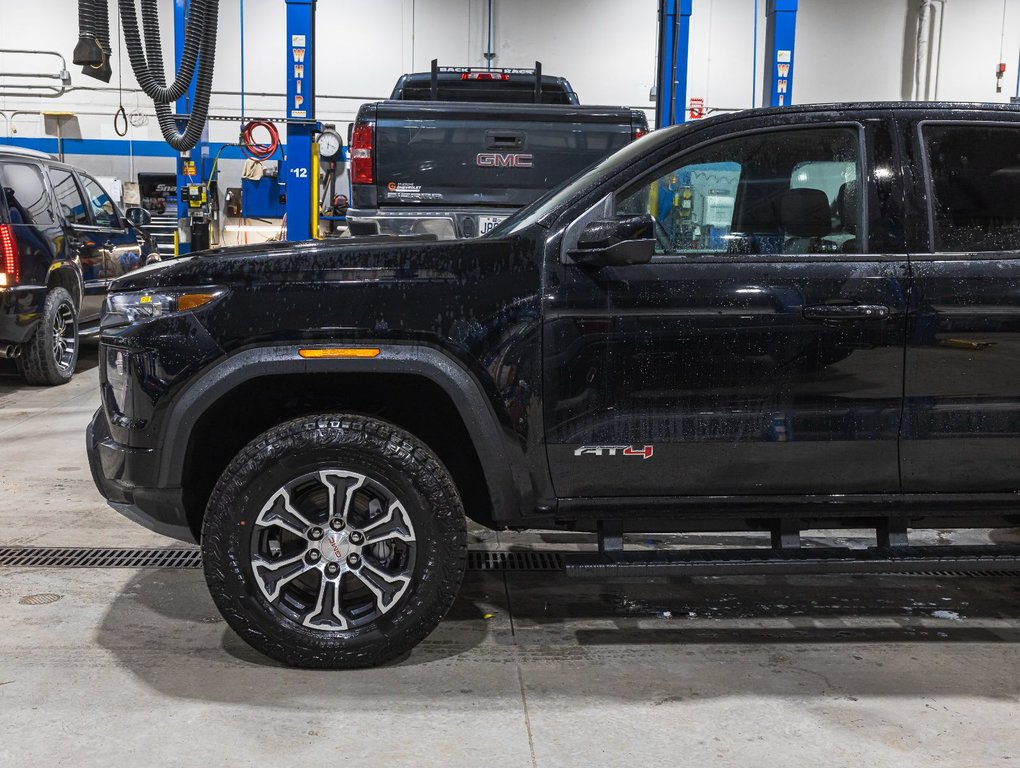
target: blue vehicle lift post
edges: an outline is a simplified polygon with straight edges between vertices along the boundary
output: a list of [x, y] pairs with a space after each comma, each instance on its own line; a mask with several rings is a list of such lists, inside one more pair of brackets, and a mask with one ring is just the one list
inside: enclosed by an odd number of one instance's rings
[[313, 159], [313, 139], [319, 128], [315, 120], [315, 41], [314, 36], [316, 0], [286, 0], [287, 12], [287, 75], [286, 188], [287, 240], [306, 240], [313, 237], [312, 223], [315, 218], [318, 168]]
[[658, 12], [659, 19], [658, 62], [656, 89], [656, 129], [685, 122], [686, 110], [687, 77], [690, 31], [690, 20], [692, 13], [693, 0], [660, 0]]
[[[176, 245], [176, 253], [185, 254], [191, 252], [191, 235], [188, 205], [181, 200], [181, 192], [189, 184], [205, 184], [209, 155], [208, 122], [204, 127], [200, 142], [194, 149], [178, 155], [176, 163], [177, 187], [177, 211], [178, 225]], [[183, 50], [186, 25], [190, 4], [189, 0], [174, 0], [173, 13], [174, 27], [175, 71], [179, 71]], [[197, 77], [193, 79], [186, 94], [175, 103], [176, 115], [190, 115], [194, 104]]]
[[763, 87], [763, 104], [774, 106], [784, 106], [792, 104], [794, 65], [795, 34], [798, 0], [768, 0], [766, 8], [766, 33]]

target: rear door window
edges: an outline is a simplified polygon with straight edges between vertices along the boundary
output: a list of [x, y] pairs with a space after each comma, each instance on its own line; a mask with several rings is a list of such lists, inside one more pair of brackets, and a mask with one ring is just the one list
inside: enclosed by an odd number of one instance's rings
[[65, 220], [72, 225], [89, 225], [89, 218], [88, 209], [73, 174], [65, 169], [51, 168], [50, 176], [59, 209]]
[[930, 177], [934, 250], [942, 252], [979, 252], [1020, 250], [1020, 127], [970, 124], [923, 124], [921, 129]]
[[34, 164], [9, 162], [0, 164], [4, 197], [8, 210], [10, 223], [15, 224], [51, 225], [55, 221], [51, 210], [49, 194], [41, 167]]

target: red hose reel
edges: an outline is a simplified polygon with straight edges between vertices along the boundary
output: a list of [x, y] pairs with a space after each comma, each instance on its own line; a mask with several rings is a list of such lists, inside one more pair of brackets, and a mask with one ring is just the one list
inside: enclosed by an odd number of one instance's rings
[[[263, 161], [268, 159], [274, 155], [280, 146], [280, 138], [278, 130], [272, 122], [263, 120], [254, 120], [244, 126], [241, 133], [241, 149], [249, 157], [254, 160]], [[255, 131], [260, 128], [268, 132], [269, 143], [260, 143], [256, 140]]]

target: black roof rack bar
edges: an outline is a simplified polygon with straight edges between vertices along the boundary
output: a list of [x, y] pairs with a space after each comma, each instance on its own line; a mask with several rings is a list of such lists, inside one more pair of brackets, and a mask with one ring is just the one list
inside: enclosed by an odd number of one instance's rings
[[435, 101], [438, 100], [438, 59], [433, 59], [431, 62], [431, 81], [430, 94], [431, 100]]
[[535, 104], [542, 104], [542, 66], [540, 62], [536, 61], [535, 64]]
[[488, 72], [504, 74], [515, 74], [530, 75], [534, 74], [535, 70], [531, 68], [496, 68], [474, 67], [446, 66], [437, 68], [440, 73], [469, 73], [478, 72], [483, 73]]

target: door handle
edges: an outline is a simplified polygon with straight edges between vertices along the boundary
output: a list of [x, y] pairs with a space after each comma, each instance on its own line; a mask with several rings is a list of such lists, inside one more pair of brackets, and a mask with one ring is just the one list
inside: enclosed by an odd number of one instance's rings
[[486, 148], [491, 149], [518, 149], [524, 146], [525, 138], [525, 134], [519, 131], [505, 130], [490, 130], [485, 133]]
[[803, 307], [803, 316], [809, 320], [834, 321], [846, 321], [879, 320], [886, 319], [890, 313], [889, 306], [882, 305], [860, 304], [862, 305], [827, 304]]

